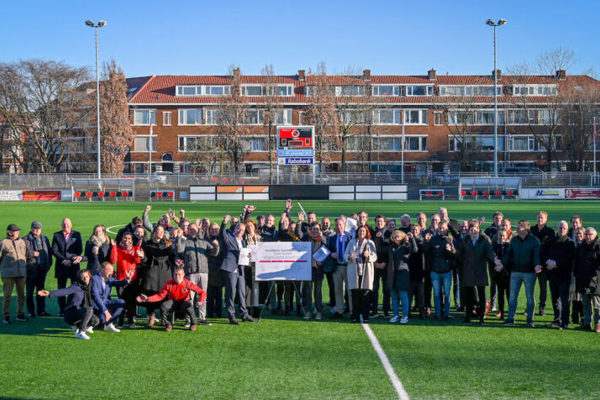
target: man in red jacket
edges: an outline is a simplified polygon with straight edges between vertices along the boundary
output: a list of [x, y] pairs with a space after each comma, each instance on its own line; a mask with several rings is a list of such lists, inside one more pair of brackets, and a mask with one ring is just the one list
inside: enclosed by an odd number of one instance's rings
[[174, 279], [168, 281], [158, 294], [149, 297], [143, 294], [137, 297], [137, 302], [158, 302], [167, 298], [160, 306], [163, 320], [165, 324], [165, 329], [168, 333], [172, 330], [172, 326], [169, 317], [170, 312], [185, 312], [190, 318], [191, 322], [190, 331], [196, 331], [197, 327], [197, 322], [193, 306], [190, 299], [190, 290], [196, 293], [200, 296], [197, 304], [198, 308], [206, 299], [207, 293], [199, 287], [188, 280], [184, 278], [185, 274], [184, 265], [176, 266], [174, 273]]

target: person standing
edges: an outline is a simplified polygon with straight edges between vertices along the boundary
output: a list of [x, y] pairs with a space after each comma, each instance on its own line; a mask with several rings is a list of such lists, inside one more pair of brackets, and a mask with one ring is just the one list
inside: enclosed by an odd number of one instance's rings
[[240, 305], [240, 310], [242, 314], [242, 321], [246, 322], [250, 322], [254, 321], [248, 312], [246, 305], [245, 281], [244, 266], [239, 263], [240, 253], [242, 249], [247, 248], [247, 244], [243, 238], [246, 228], [244, 224], [239, 222], [235, 224], [233, 230], [227, 230], [227, 223], [231, 220], [231, 215], [226, 215], [222, 222], [220, 230], [224, 245], [223, 250], [224, 254], [224, 258], [221, 269], [225, 283], [225, 291], [226, 303], [230, 324], [237, 325], [239, 324], [235, 316], [235, 297], [237, 293]]
[[209, 271], [208, 276], [208, 284], [207, 297], [206, 314], [207, 318], [221, 318], [222, 313], [223, 291], [223, 283], [221, 271], [220, 271], [223, 260], [223, 253], [224, 245], [220, 233], [220, 226], [216, 223], [211, 223], [208, 230], [207, 240], [211, 242], [216, 240], [219, 245], [220, 251], [215, 255], [208, 254], [208, 267]]
[[370, 293], [373, 289], [374, 263], [377, 259], [377, 255], [375, 245], [370, 238], [370, 233], [367, 225], [363, 224], [357, 228], [356, 234], [356, 238], [352, 239], [346, 248], [344, 258], [348, 260], [348, 287], [352, 296], [352, 322], [360, 322], [360, 316], [363, 323], [369, 323], [369, 307]]
[[114, 240], [107, 236], [106, 231], [106, 226], [99, 224], [94, 227], [91, 237], [85, 244], [84, 257], [82, 261], [87, 261], [87, 267], [91, 272], [93, 277], [101, 268], [103, 263], [110, 260], [111, 250], [116, 244]]
[[[111, 263], [115, 262], [117, 265], [116, 275], [118, 280], [126, 279], [128, 271], [132, 271], [129, 285], [117, 287], [117, 294], [119, 298], [124, 300], [129, 323], [129, 328], [134, 330], [136, 319], [136, 298], [140, 289], [137, 269], [144, 255], [140, 244], [133, 246], [133, 235], [129, 232], [125, 232], [122, 236], [121, 244], [112, 247], [110, 258]], [[124, 313], [121, 313], [118, 320], [117, 327], [123, 326], [124, 318]]]
[[[583, 299], [581, 293], [577, 289], [577, 284], [575, 272], [576, 264], [575, 264], [571, 279], [571, 282], [569, 290], [569, 300], [572, 304], [571, 321], [574, 324], [583, 324]], [[575, 254], [576, 256], [575, 261], [577, 261], [577, 255], [578, 249], [585, 241], [585, 228], [580, 227], [575, 230], [574, 235]], [[570, 233], [569, 236], [571, 238]]]
[[[55, 276], [57, 279], [57, 285], [58, 289], [62, 289], [66, 287], [68, 279], [72, 282], [76, 281], [78, 277], [78, 272], [80, 268], [80, 262], [84, 259], [81, 255], [83, 248], [81, 234], [77, 231], [72, 230], [72, 221], [68, 218], [64, 218], [62, 222], [62, 230], [54, 233], [52, 241], [52, 250], [55, 260]], [[60, 311], [58, 316], [63, 316], [66, 303], [65, 297], [59, 297], [58, 302]]]
[[424, 320], [426, 313], [424, 305], [424, 293], [425, 269], [425, 256], [423, 250], [425, 241], [421, 234], [421, 228], [419, 224], [415, 224], [411, 226], [411, 232], [417, 248], [417, 252], [410, 254], [408, 259], [410, 284], [411, 288], [409, 295], [409, 304], [412, 304], [412, 299], [415, 298], [415, 310], [419, 312], [419, 318]]
[[[29, 234], [23, 238], [25, 242], [27, 251], [26, 286], [26, 300], [29, 317], [35, 317], [37, 307], [37, 316], [49, 316], [50, 314], [46, 312], [45, 305], [45, 297], [37, 294], [40, 290], [44, 289], [46, 276], [52, 264], [52, 250], [49, 239], [42, 233], [42, 224], [38, 221], [34, 221], [31, 226], [31, 230]], [[34, 293], [36, 296], [35, 306], [33, 299]]]
[[[327, 246], [331, 253], [328, 257], [324, 268], [331, 271], [333, 277], [335, 294], [335, 308], [332, 312], [331, 319], [339, 319], [343, 318], [344, 304], [344, 291], [348, 291], [348, 261], [346, 258], [346, 250], [353, 237], [349, 233], [345, 232], [345, 219], [339, 217], [335, 219], [335, 235], [331, 236], [327, 241]], [[349, 304], [348, 308], [351, 309], [351, 299], [349, 299]]]
[[[186, 279], [195, 285], [199, 287], [205, 292], [208, 288], [209, 271], [208, 260], [208, 256], [216, 256], [219, 251], [219, 244], [217, 240], [209, 241], [199, 237], [199, 227], [195, 224], [190, 224], [188, 228], [189, 234], [189, 238], [185, 240], [183, 252], [179, 255], [184, 261], [186, 275]], [[206, 319], [206, 302], [202, 301], [199, 310], [199, 319], [198, 323], [202, 325], [211, 325]], [[190, 294], [191, 304], [194, 304], [195, 295]]]
[[[413, 254], [417, 253], [418, 249], [412, 233], [407, 234], [400, 230], [397, 230], [391, 233], [391, 244], [387, 249], [388, 253], [386, 269], [387, 278], [386, 281], [391, 297], [394, 316], [390, 319], [390, 323], [400, 322], [402, 324], [408, 323], [410, 309], [409, 296], [409, 292], [411, 288], [409, 268], [409, 256]], [[401, 302], [402, 308], [402, 318], [399, 317], [399, 308]]]
[[540, 243], [538, 239], [530, 233], [530, 222], [525, 220], [520, 220], [517, 226], [517, 235], [512, 239], [507, 251], [502, 261], [502, 265], [509, 268], [511, 272], [510, 284], [509, 307], [509, 313], [508, 317], [504, 323], [507, 325], [514, 325], [514, 319], [516, 312], [521, 285], [524, 284], [527, 301], [527, 306], [526, 310], [527, 318], [527, 327], [534, 328], [533, 317], [535, 306], [534, 294], [535, 286], [536, 273], [541, 272], [542, 268], [540, 261]]
[[[500, 268], [502, 269], [496, 268], [492, 269], [492, 274], [493, 278], [490, 278], [497, 284], [498, 308], [498, 312], [497, 317], [501, 320], [505, 320], [505, 315], [506, 305], [508, 304], [508, 300], [510, 284], [510, 270], [506, 267]], [[496, 231], [492, 245], [495, 254], [498, 259], [502, 260], [507, 251], [510, 244], [507, 230], [501, 229]]]
[[434, 292], [435, 314], [435, 319], [438, 320], [442, 319], [447, 320], [449, 317], [451, 292], [453, 255], [455, 254], [452, 238], [448, 236], [448, 226], [445, 221], [439, 222], [440, 217], [437, 213], [432, 216], [432, 226], [437, 225], [436, 229], [432, 230], [426, 234], [425, 240], [424, 250], [429, 267], [431, 282]]
[[555, 237], [548, 239], [546, 247], [542, 246], [542, 261], [546, 266], [551, 295], [554, 317], [553, 322], [548, 325], [548, 327], [562, 330], [568, 328], [570, 306], [569, 297], [569, 290], [571, 278], [573, 270], [575, 255], [575, 245], [568, 235], [568, 223], [565, 221], [560, 221], [557, 226], [557, 234]]
[[17, 295], [17, 316], [16, 320], [24, 322], [28, 320], [24, 315], [25, 297], [26, 256], [26, 243], [19, 237], [20, 229], [16, 224], [10, 224], [7, 228], [7, 237], [0, 241], [0, 272], [3, 284], [3, 317], [4, 315], [3, 323], [7, 324], [10, 323], [10, 305], [13, 289], [16, 285]]
[[[577, 247], [575, 270], [577, 289], [582, 296], [584, 314], [583, 323], [580, 329], [585, 330], [595, 329], [596, 333], [600, 333], [600, 241], [594, 228], [588, 227], [585, 231], [585, 242]], [[592, 320], [592, 311], [594, 315]]]
[[466, 308], [464, 322], [470, 322], [472, 314], [472, 310], [475, 304], [475, 295], [478, 298], [477, 313], [480, 325], [484, 323], [486, 307], [486, 301], [485, 288], [488, 284], [488, 263], [496, 263], [496, 258], [491, 243], [480, 234], [480, 226], [476, 221], [472, 221], [469, 225], [468, 236], [461, 242], [460, 246], [457, 250], [457, 257], [460, 261], [461, 266], [460, 273], [460, 280], [466, 303]]
[[[547, 226], [548, 214], [546, 211], [539, 211], [537, 215], [537, 224], [531, 228], [531, 233], [539, 239], [541, 246], [540, 253], [547, 253], [548, 251], [549, 244], [555, 237], [555, 233], [553, 229]], [[542, 271], [537, 276], [537, 280], [539, 284], [540, 293], [539, 296], [539, 316], [545, 316], [545, 308], [547, 297], [547, 285], [548, 287], [547, 267], [543, 267]]]
[[389, 318], [390, 304], [390, 287], [388, 284], [388, 275], [386, 271], [388, 263], [388, 258], [389, 236], [387, 242], [385, 236], [387, 232], [386, 221], [385, 217], [381, 214], [376, 216], [375, 221], [374, 237], [372, 239], [375, 244], [377, 252], [377, 259], [375, 263], [375, 273], [373, 286], [373, 290], [371, 294], [370, 318], [374, 318], [378, 317], [379, 296], [380, 280], [381, 283], [383, 299], [382, 304], [384, 318]]

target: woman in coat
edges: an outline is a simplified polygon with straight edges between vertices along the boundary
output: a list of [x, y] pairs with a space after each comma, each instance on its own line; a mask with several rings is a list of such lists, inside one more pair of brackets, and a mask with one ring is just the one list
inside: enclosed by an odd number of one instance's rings
[[69, 296], [69, 302], [64, 311], [64, 319], [66, 323], [70, 325], [74, 332], [77, 339], [90, 339], [87, 333], [93, 333], [93, 327], [99, 324], [100, 321], [93, 311], [91, 289], [91, 280], [92, 276], [90, 270], [81, 270], [78, 274], [78, 280], [70, 286], [66, 288], [51, 291], [43, 290], [38, 291], [39, 296], [44, 296], [56, 297]]
[[345, 259], [348, 260], [348, 288], [351, 292], [352, 296], [352, 322], [360, 322], [361, 314], [364, 323], [368, 323], [369, 317], [370, 294], [373, 288], [374, 272], [374, 262], [378, 259], [374, 242], [370, 238], [370, 234], [368, 228], [364, 225], [357, 228], [356, 237], [349, 242], [345, 252]]
[[[323, 280], [325, 275], [322, 263], [318, 262], [311, 256], [312, 267], [311, 270], [311, 281], [306, 281], [302, 283], [302, 294], [305, 312], [304, 320], [310, 320], [312, 316], [313, 300], [316, 311], [315, 320], [322, 320], [322, 314], [323, 305], [322, 296], [322, 288]], [[326, 240], [323, 236], [319, 223], [316, 221], [310, 225], [307, 235], [304, 235], [304, 240], [311, 243], [312, 255], [324, 245]]]
[[420, 225], [414, 224], [410, 228], [417, 247], [417, 252], [410, 254], [408, 262], [409, 264], [410, 288], [409, 297], [409, 305], [412, 304], [414, 297], [415, 308], [419, 313], [420, 319], [425, 319], [426, 311], [424, 301], [424, 285], [426, 272], [425, 271], [425, 256], [423, 251], [424, 239], [421, 235], [421, 229]]
[[479, 302], [477, 309], [480, 324], [484, 323], [486, 304], [485, 287], [488, 286], [488, 271], [487, 266], [488, 262], [496, 263], [496, 258], [491, 243], [484, 237], [480, 233], [479, 223], [474, 222], [469, 223], [469, 234], [461, 244], [457, 252], [457, 255], [462, 265], [460, 272], [460, 279], [465, 295], [466, 309], [464, 322], [470, 322], [471, 318], [471, 314], [475, 301], [475, 291], [476, 289]]
[[[499, 271], [494, 268], [492, 270], [492, 281], [496, 283], [497, 287], [498, 311], [498, 316], [500, 320], [505, 320], [505, 307], [508, 303], [510, 282], [510, 270], [506, 266]], [[499, 260], [502, 260], [507, 251], [510, 242], [507, 230], [500, 228], [494, 235], [494, 240], [492, 244], [493, 249], [496, 256]]]
[[115, 242], [106, 235], [106, 226], [99, 224], [94, 227], [93, 233], [85, 245], [84, 256], [83, 261], [87, 261], [87, 269], [89, 269], [93, 275], [99, 272], [103, 263], [107, 261], [110, 262], [110, 258], [112, 247], [115, 246]]
[[[409, 300], [409, 293], [411, 286], [409, 268], [409, 256], [418, 252], [417, 246], [412, 232], [407, 234], [400, 230], [396, 230], [392, 232], [390, 239], [391, 244], [388, 248], [388, 260], [386, 270], [388, 287], [391, 297], [394, 316], [390, 319], [390, 323], [399, 322], [405, 325], [408, 321], [410, 307]], [[399, 304], [401, 300], [402, 306], [402, 318], [399, 320]]]
[[[266, 296], [268, 290], [268, 286], [259, 288], [259, 283], [254, 280], [255, 263], [251, 261], [249, 265], [243, 267], [245, 271], [244, 272], [246, 288], [246, 306], [251, 310], [250, 313], [253, 317], [258, 318], [260, 317], [260, 304], [264, 302], [258, 297], [261, 295]], [[248, 246], [255, 245], [263, 241], [260, 234], [258, 234], [258, 228], [256, 222], [252, 220], [247, 220], [244, 222], [245, 230], [244, 239]]]
[[[142, 248], [144, 255], [141, 270], [141, 290], [144, 295], [151, 296], [156, 294], [161, 290], [168, 280], [172, 279], [172, 273], [175, 262], [175, 252], [173, 247], [171, 241], [165, 238], [165, 231], [163, 225], [157, 225], [152, 234], [151, 239], [144, 243]], [[144, 303], [149, 317], [149, 321], [148, 325], [151, 329], [154, 326], [155, 318], [154, 310], [161, 305], [157, 303]]]

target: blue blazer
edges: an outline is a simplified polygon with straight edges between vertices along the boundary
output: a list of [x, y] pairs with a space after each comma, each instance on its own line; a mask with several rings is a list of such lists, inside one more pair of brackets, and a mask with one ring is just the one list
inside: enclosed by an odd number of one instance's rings
[[[233, 272], [237, 270], [238, 266], [238, 260], [240, 251], [237, 240], [232, 230], [226, 230], [226, 224], [221, 224], [221, 233], [223, 241], [224, 247], [222, 250], [224, 254], [224, 258], [221, 266], [221, 270], [229, 272]], [[244, 248], [247, 246], [246, 241], [242, 238], [242, 245]]]
[[103, 279], [100, 272], [92, 276], [92, 301], [94, 310], [100, 311], [102, 313], [107, 310], [105, 303], [110, 299], [110, 295], [112, 287], [118, 287], [127, 285], [130, 281], [128, 279], [118, 280], [111, 278], [105, 282], [105, 288], [102, 283]]
[[[323, 268], [325, 272], [335, 272], [338, 265], [343, 264], [347, 264], [348, 261], [346, 259], [344, 263], [340, 263], [340, 259], [336, 260], [329, 256], [328, 256], [324, 263], [324, 268]], [[331, 253], [338, 253], [343, 257], [345, 252], [339, 253], [337, 247], [337, 243], [339, 234], [336, 233], [328, 238], [326, 242], [327, 247]], [[346, 238], [346, 247], [353, 238], [351, 234], [347, 232], [343, 234]]]
[[66, 309], [73, 307], [75, 307], [75, 309], [79, 309], [84, 299], [84, 292], [81, 288], [78, 283], [73, 283], [71, 286], [61, 289], [50, 291], [49, 297], [55, 298], [56, 297], [69, 296], [68, 300], [69, 304], [67, 305]]
[[67, 267], [61, 263], [65, 260], [71, 260], [75, 257], [80, 256], [83, 250], [83, 246], [80, 233], [76, 231], [72, 231], [67, 243], [61, 230], [58, 232], [54, 233], [52, 243], [52, 253], [56, 259], [55, 270], [55, 278], [64, 277], [69, 277], [79, 270], [79, 264], [73, 264]]

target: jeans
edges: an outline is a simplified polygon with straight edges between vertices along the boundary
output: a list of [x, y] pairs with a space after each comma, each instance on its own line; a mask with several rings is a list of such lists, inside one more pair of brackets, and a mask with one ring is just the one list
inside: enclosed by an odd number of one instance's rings
[[431, 271], [431, 281], [434, 292], [435, 314], [438, 318], [442, 316], [441, 309], [442, 311], [442, 295], [441, 291], [443, 285], [444, 297], [444, 316], [449, 316], [450, 302], [450, 298], [452, 279], [452, 272], [442, 273], [438, 273]]
[[549, 280], [549, 284], [554, 314], [554, 322], [562, 326], [568, 325], [569, 321], [569, 313], [570, 309], [569, 296], [569, 290], [570, 282]]
[[392, 307], [394, 315], [397, 316], [399, 315], [399, 302], [401, 302], [402, 308], [402, 317], [409, 317], [409, 292], [404, 290], [399, 291], [395, 290], [390, 290], [390, 292], [392, 303]]
[[590, 326], [591, 322], [592, 314], [592, 309], [594, 314], [594, 326], [598, 325], [600, 321], [600, 296], [596, 295], [588, 294], [584, 294], [583, 297], [584, 319], [583, 321], [585, 326]]
[[527, 313], [527, 322], [533, 322], [533, 315], [535, 307], [534, 292], [535, 288], [536, 274], [534, 273], [512, 272], [510, 279], [509, 313], [508, 318], [510, 320], [514, 320], [515, 315], [518, 304], [518, 298], [521, 286], [524, 282], [527, 301], [527, 305], [526, 309]]

